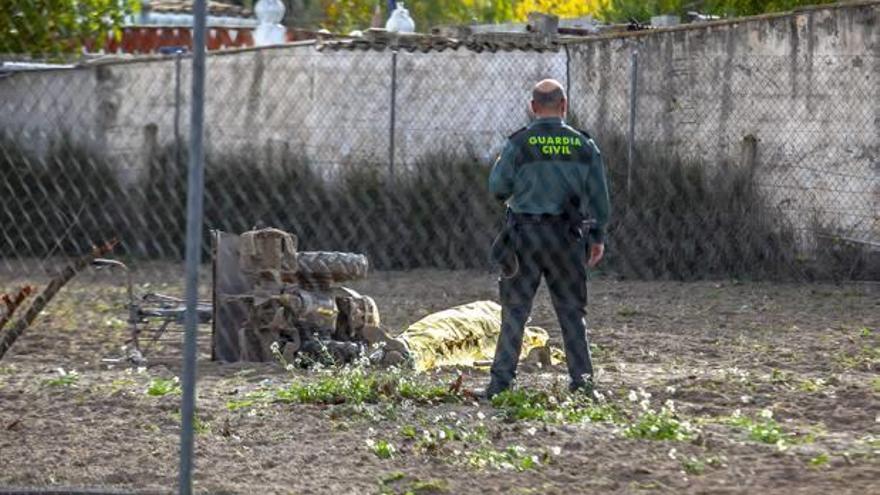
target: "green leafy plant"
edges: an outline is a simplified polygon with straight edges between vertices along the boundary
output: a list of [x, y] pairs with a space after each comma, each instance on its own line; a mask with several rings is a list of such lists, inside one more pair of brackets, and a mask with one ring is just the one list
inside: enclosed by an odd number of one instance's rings
[[412, 425], [405, 425], [401, 427], [400, 432], [403, 437], [409, 439], [415, 439], [418, 434], [416, 428]]
[[695, 427], [689, 422], [678, 418], [673, 409], [665, 407], [658, 411], [648, 410], [644, 412], [632, 423], [624, 428], [623, 432], [626, 437], [631, 438], [657, 440], [668, 440], [679, 441], [691, 439], [696, 433]]
[[56, 378], [48, 379], [43, 381], [44, 385], [52, 387], [76, 387], [79, 381], [80, 375], [74, 370], [66, 371], [62, 368], [57, 368], [58, 375]]
[[502, 416], [509, 421], [530, 420], [551, 423], [570, 423], [614, 421], [620, 416], [615, 407], [609, 404], [594, 402], [587, 397], [576, 394], [557, 397], [544, 392], [521, 389], [522, 390], [507, 390], [493, 397], [492, 405], [501, 412]]
[[395, 455], [396, 449], [393, 444], [383, 439], [377, 440], [367, 439], [367, 445], [374, 454], [381, 459], [390, 459]]
[[798, 388], [802, 391], [806, 392], [811, 393], [819, 392], [826, 387], [826, 382], [823, 378], [818, 378], [812, 379], [808, 378], [800, 381]]
[[276, 400], [283, 402], [293, 402], [319, 404], [338, 404], [347, 403], [352, 404], [375, 403], [381, 401], [398, 402], [404, 400], [412, 400], [417, 402], [456, 401], [460, 399], [444, 386], [389, 372], [381, 373], [371, 373], [362, 368], [352, 367], [325, 375], [313, 382], [296, 382], [276, 392]]
[[0, 53], [25, 54], [37, 57], [57, 57], [63, 54], [78, 54], [86, 45], [94, 51], [101, 49], [111, 37], [119, 38], [125, 16], [138, 11], [140, 3], [134, 0], [8, 0], [0, 3]]
[[693, 475], [702, 475], [706, 468], [706, 463], [695, 457], [691, 457], [683, 460], [681, 462], [683, 470], [688, 474]]
[[541, 464], [541, 460], [539, 456], [535, 455], [529, 455], [525, 448], [521, 446], [510, 446], [502, 450], [498, 450], [488, 447], [482, 447], [470, 453], [466, 459], [469, 465], [478, 469], [488, 468], [505, 469], [513, 469], [517, 471], [524, 471], [538, 468]]
[[179, 379], [176, 377], [168, 379], [160, 378], [155, 378], [150, 381], [146, 390], [146, 394], [155, 397], [159, 397], [171, 394], [177, 395], [181, 393], [181, 388], [179, 384]]
[[757, 419], [742, 415], [737, 410], [734, 415], [727, 419], [728, 424], [744, 429], [748, 434], [750, 439], [763, 443], [776, 445], [782, 448], [786, 443], [786, 441], [790, 439], [791, 435], [787, 434], [773, 418], [772, 411], [766, 409], [761, 412], [761, 416]]
[[809, 460], [809, 465], [814, 468], [820, 468], [827, 465], [830, 460], [830, 456], [824, 452], [817, 455]]

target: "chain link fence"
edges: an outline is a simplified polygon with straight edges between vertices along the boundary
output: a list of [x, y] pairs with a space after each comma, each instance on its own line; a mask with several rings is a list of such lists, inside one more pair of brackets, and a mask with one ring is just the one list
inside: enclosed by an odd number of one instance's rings
[[[481, 48], [394, 50], [384, 45], [335, 41], [216, 53], [209, 56], [205, 100], [205, 232], [239, 233], [264, 225], [295, 233], [301, 250], [364, 253], [372, 269], [383, 271], [429, 268], [488, 271], [491, 242], [504, 222], [505, 208], [487, 192], [488, 175], [506, 137], [531, 121], [526, 107], [534, 83], [547, 77], [562, 81], [570, 99], [568, 122], [594, 137], [602, 150], [611, 191], [612, 215], [604, 260], [596, 275], [627, 279], [880, 280], [879, 80], [877, 54], [751, 53], [728, 41], [725, 53], [677, 50], [669, 37], [625, 37], [527, 47], [494, 43]], [[49, 329], [21, 350], [16, 362], [39, 363], [45, 350], [89, 359], [94, 372], [129, 362], [118, 348], [139, 331], [151, 364], [175, 369], [180, 359], [180, 301], [154, 292], [182, 295], [190, 110], [191, 62], [188, 54], [180, 52], [158, 57], [92, 60], [70, 68], [0, 71], [0, 293], [28, 295], [68, 265], [82, 271], [90, 253], [124, 260], [132, 272], [110, 282], [93, 271], [66, 289], [66, 297], [49, 311], [36, 311]], [[217, 343], [204, 327], [199, 334], [201, 357], [208, 360]], [[72, 330], [107, 326], [106, 337], [79, 338]], [[175, 387], [169, 382], [126, 377], [132, 384]], [[207, 301], [197, 308], [203, 323], [216, 315]], [[142, 301], [158, 324], [143, 317], [134, 297], [148, 293]], [[201, 295], [210, 300], [214, 280], [203, 276]], [[51, 478], [19, 478], [35, 486], [55, 484]], [[115, 487], [120, 479], [89, 473]], [[205, 238], [205, 261], [216, 256]], [[3, 298], [10, 315], [17, 298]], [[92, 384], [101, 393], [114, 384]], [[9, 347], [0, 339], [0, 359]]]
[[[604, 151], [615, 203], [606, 271], [637, 278], [755, 277], [759, 278], [864, 277], [878, 240], [874, 75], [830, 69], [784, 78], [785, 57], [748, 56], [678, 60], [652, 58], [647, 45], [636, 68], [637, 42], [616, 47], [599, 43], [567, 45], [556, 51], [439, 51], [345, 50], [331, 44], [320, 51], [309, 45], [211, 56], [206, 99], [206, 229], [240, 232], [261, 223], [296, 232], [306, 248], [365, 252], [377, 269], [486, 268], [489, 246], [504, 210], [486, 191], [486, 177], [505, 137], [528, 122], [526, 104], [532, 83], [547, 76], [564, 81], [571, 95], [570, 121], [593, 135]], [[49, 71], [10, 72], [2, 75], [2, 232], [0, 250], [3, 267], [13, 273], [85, 251], [105, 239], [120, 239], [116, 253], [139, 259], [180, 260], [184, 220], [189, 66], [177, 56]], [[811, 61], [820, 67], [870, 65], [861, 55]]]

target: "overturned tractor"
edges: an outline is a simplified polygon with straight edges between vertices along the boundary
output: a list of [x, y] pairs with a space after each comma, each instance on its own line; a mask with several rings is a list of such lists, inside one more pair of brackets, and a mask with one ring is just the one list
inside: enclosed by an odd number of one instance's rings
[[374, 363], [397, 364], [407, 361], [407, 352], [403, 343], [389, 338], [381, 328], [378, 310], [373, 299], [340, 285], [344, 282], [365, 278], [368, 271], [368, 260], [364, 255], [338, 252], [298, 252], [298, 240], [293, 234], [277, 229], [260, 229], [238, 235], [216, 232], [214, 238], [213, 333], [212, 357], [218, 361], [266, 361], [282, 359], [288, 362], [319, 362], [325, 364], [343, 364], [366, 356]]

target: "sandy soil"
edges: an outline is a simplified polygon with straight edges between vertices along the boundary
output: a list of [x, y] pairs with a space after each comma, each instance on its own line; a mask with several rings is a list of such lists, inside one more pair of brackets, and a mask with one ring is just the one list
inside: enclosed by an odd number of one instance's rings
[[[221, 365], [208, 360], [208, 327], [204, 328], [199, 369], [196, 489], [213, 493], [638, 493], [880, 493], [880, 287], [871, 284], [815, 285], [721, 282], [624, 282], [601, 280], [591, 282], [590, 327], [601, 392], [634, 423], [639, 417], [639, 405], [628, 398], [650, 393], [649, 408], [658, 409], [670, 398], [677, 405], [677, 418], [691, 422], [698, 431], [685, 441], [628, 438], [625, 423], [505, 421], [491, 404], [391, 402], [365, 405], [306, 405], [266, 401], [246, 402], [257, 391], [270, 391], [326, 376], [314, 371], [285, 372], [279, 365]], [[68, 286], [0, 363], [0, 487], [78, 487], [155, 492], [170, 492], [176, 487], [180, 396], [146, 394], [150, 383], [180, 375], [178, 333], [151, 349], [149, 366], [140, 370], [103, 360], [119, 356], [125, 337], [125, 299], [119, 279], [108, 274], [85, 274]], [[386, 325], [397, 330], [431, 312], [478, 299], [496, 299], [493, 278], [486, 273], [426, 271], [379, 273], [353, 287], [376, 297]], [[428, 450], [402, 432], [411, 425], [420, 435], [446, 426], [464, 431], [485, 426], [485, 438], [476, 443], [455, 439]], [[736, 412], [757, 422], [768, 409], [786, 438], [782, 445], [764, 443], [729, 418]], [[480, 467], [472, 462], [478, 449], [502, 452], [515, 445], [539, 461], [523, 471], [492, 462]], [[519, 382], [527, 390], [553, 390], [566, 380], [563, 369], [523, 369]], [[137, 274], [140, 289], [181, 293], [173, 270], [151, 269]], [[543, 288], [533, 315], [533, 324], [547, 328], [558, 342], [558, 327]], [[488, 381], [484, 370], [463, 370], [465, 387], [481, 387]], [[384, 440], [397, 448], [391, 459], [381, 459], [366, 442]], [[438, 383], [451, 383], [457, 370], [444, 370], [421, 379]], [[0, 293], [27, 281], [0, 272]], [[77, 371], [76, 377], [62, 380], [58, 369]]]

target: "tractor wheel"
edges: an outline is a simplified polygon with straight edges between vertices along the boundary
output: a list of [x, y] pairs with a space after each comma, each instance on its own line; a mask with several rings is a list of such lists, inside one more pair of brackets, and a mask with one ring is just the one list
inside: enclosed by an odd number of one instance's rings
[[298, 275], [306, 277], [331, 278], [336, 282], [361, 279], [366, 278], [369, 264], [366, 255], [344, 252], [301, 252], [297, 253], [298, 269]]

